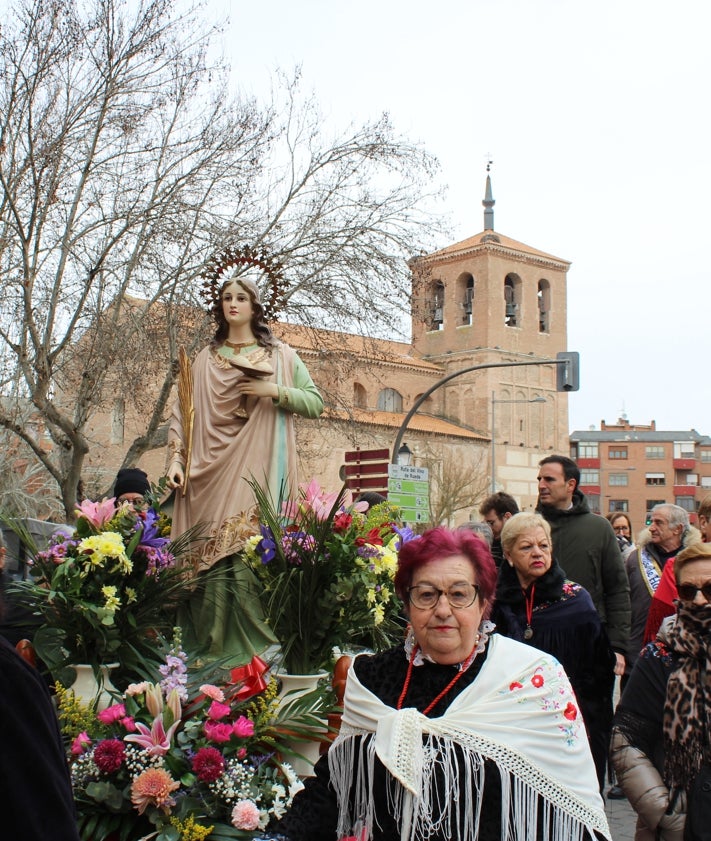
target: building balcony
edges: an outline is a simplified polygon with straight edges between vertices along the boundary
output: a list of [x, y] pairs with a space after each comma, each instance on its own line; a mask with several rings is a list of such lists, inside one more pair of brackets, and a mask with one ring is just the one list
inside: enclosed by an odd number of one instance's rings
[[674, 469], [679, 470], [692, 470], [695, 468], [695, 464], [696, 460], [693, 458], [673, 458], [673, 465]]
[[601, 495], [601, 485], [585, 485], [581, 484], [577, 487], [581, 492], [587, 496], [596, 495]]
[[685, 485], [674, 485], [673, 487], [675, 496], [696, 496], [697, 485]]
[[581, 469], [600, 469], [600, 457], [596, 458], [578, 458], [576, 461], [577, 466]]

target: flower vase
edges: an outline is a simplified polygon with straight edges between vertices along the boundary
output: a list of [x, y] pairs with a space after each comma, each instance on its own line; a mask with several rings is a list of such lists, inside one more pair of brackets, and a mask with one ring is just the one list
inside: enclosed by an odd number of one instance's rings
[[[302, 778], [313, 775], [313, 766], [319, 758], [321, 745], [327, 733], [327, 728], [325, 722], [323, 729], [314, 731], [314, 737], [310, 739], [295, 738], [286, 740], [290, 749], [301, 756], [285, 757], [286, 761], [293, 767], [296, 774]], [[281, 672], [276, 675], [281, 685], [279, 691], [280, 709], [292, 701], [298, 699], [317, 688], [318, 682], [329, 674], [322, 670], [313, 674], [292, 674]], [[288, 734], [288, 728], [283, 731]]]
[[118, 663], [100, 665], [101, 682], [97, 680], [93, 666], [86, 664], [72, 664], [71, 666], [76, 672], [76, 677], [70, 688], [73, 692], [76, 698], [99, 711], [105, 709], [112, 704], [117, 691], [111, 682], [109, 675], [111, 669], [118, 667]]

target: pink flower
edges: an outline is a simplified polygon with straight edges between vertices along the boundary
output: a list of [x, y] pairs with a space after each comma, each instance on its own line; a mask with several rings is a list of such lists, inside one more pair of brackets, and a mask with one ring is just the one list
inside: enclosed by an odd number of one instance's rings
[[259, 810], [255, 803], [250, 800], [240, 800], [235, 805], [232, 812], [232, 825], [237, 829], [250, 831], [258, 828], [260, 815]]
[[86, 731], [83, 731], [76, 736], [71, 745], [71, 753], [74, 755], [80, 755], [84, 753], [86, 749], [90, 746], [92, 742]]
[[210, 747], [204, 747], [199, 749], [192, 761], [192, 769], [197, 774], [199, 781], [210, 783], [218, 779], [224, 771], [225, 763], [221, 754], [217, 749]]
[[246, 748], [242, 747], [237, 752], [237, 758], [241, 760], [245, 758], [247, 756], [247, 752]]
[[105, 498], [100, 502], [93, 502], [90, 500], [85, 500], [77, 506], [76, 511], [77, 515], [84, 518], [99, 531], [112, 519], [116, 512], [115, 505], [115, 500], [112, 496], [111, 500]]
[[151, 686], [148, 682], [144, 681], [137, 684], [131, 684], [125, 689], [124, 695], [129, 696], [133, 696], [145, 693]]
[[211, 684], [204, 684], [199, 687], [200, 692], [210, 698], [219, 702], [224, 702], [224, 692], [219, 688]]
[[117, 739], [107, 739], [98, 743], [94, 749], [93, 758], [96, 765], [101, 772], [109, 774], [113, 773], [121, 767], [125, 758], [125, 746], [121, 740]]
[[231, 708], [229, 704], [224, 704], [217, 701], [213, 701], [209, 708], [208, 713], [209, 718], [213, 720], [219, 720], [229, 715], [231, 711]]
[[240, 716], [234, 723], [233, 728], [234, 735], [240, 738], [246, 738], [254, 735], [254, 723], [248, 718], [244, 716]]
[[97, 713], [97, 719], [103, 724], [110, 725], [126, 717], [126, 710], [124, 704], [120, 703], [116, 703]]
[[174, 722], [166, 732], [164, 728], [162, 716], [158, 715], [154, 720], [150, 729], [144, 724], [136, 721], [135, 726], [140, 735], [132, 734], [124, 737], [124, 741], [137, 743], [151, 755], [164, 756], [170, 748], [170, 742], [173, 734], [180, 723], [179, 721]]
[[204, 723], [204, 730], [205, 734], [209, 740], [218, 743], [224, 743], [230, 741], [233, 733], [233, 728], [231, 724], [227, 723], [220, 723], [209, 720]]
[[136, 732], [136, 725], [134, 719], [130, 716], [126, 716], [120, 720], [120, 724], [122, 725], [127, 732]]

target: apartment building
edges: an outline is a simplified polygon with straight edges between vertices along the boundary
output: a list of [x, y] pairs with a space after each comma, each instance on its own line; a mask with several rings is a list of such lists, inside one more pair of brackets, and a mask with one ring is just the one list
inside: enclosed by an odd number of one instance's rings
[[673, 503], [688, 510], [693, 523], [696, 519], [696, 511], [702, 499], [711, 493], [711, 438], [694, 430], [672, 431], [657, 430], [654, 419], [649, 425], [631, 424], [624, 416], [614, 424], [601, 423], [599, 430], [575, 431], [570, 434], [571, 455], [581, 470], [580, 488], [587, 497], [592, 510], [605, 515], [612, 511], [623, 511], [629, 515], [635, 532], [644, 526], [654, 505], [661, 503]]

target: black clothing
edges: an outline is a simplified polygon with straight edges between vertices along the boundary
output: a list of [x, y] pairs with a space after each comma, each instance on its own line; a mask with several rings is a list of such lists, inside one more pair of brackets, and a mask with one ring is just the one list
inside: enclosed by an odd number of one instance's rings
[[0, 638], [0, 781], [0, 812], [4, 826], [13, 829], [16, 838], [29, 841], [79, 841], [71, 783], [64, 749], [56, 715], [47, 688], [38, 671], [25, 662], [5, 639]]

